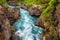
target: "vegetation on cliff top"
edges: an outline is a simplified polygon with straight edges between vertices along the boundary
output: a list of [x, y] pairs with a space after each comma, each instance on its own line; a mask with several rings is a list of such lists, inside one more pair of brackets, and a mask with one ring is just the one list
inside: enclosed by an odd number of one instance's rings
[[[45, 0], [45, 1], [45, 3], [41, 2], [44, 1], [44, 0], [17, 0], [20, 5], [21, 2], [25, 2], [28, 6], [34, 5], [33, 4], [42, 6], [43, 9], [40, 17], [39, 17], [42, 21], [44, 23], [44, 27], [45, 26], [49, 27], [49, 30], [48, 35], [49, 33], [52, 37], [53, 36], [53, 40], [58, 40], [57, 36], [55, 32], [55, 28], [53, 24], [53, 14], [51, 12], [54, 8], [54, 4], [57, 3], [58, 0]], [[5, 0], [1, 0], [0, 3], [1, 4], [3, 4], [7, 1]], [[47, 18], [49, 21], [46, 21]], [[43, 4], [42, 5], [42, 3], [43, 3]], [[55, 35], [53, 35], [53, 34], [54, 34]]]
[[[52, 37], [53, 36], [53, 40], [58, 40], [57, 35], [55, 31], [55, 28], [53, 24], [53, 17], [52, 13], [49, 13], [52, 9], [53, 11], [54, 5], [57, 1], [58, 0], [50, 0], [50, 2], [49, 2], [47, 7], [43, 10], [41, 16], [40, 17], [42, 21], [44, 24], [44, 26], [47, 26], [48, 24], [49, 29], [49, 33]], [[49, 19], [49, 21], [46, 21], [46, 19]], [[52, 35], [53, 33], [54, 35]]]
[[7, 1], [5, 0], [0, 0], [0, 5], [5, 3]]

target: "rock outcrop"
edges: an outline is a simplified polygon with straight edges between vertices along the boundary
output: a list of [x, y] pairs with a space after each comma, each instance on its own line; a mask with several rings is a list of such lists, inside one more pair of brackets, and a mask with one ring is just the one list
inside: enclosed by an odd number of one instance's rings
[[57, 3], [56, 10], [56, 15], [59, 22], [59, 23], [56, 28], [60, 39], [60, 10], [59, 12], [60, 8], [60, 2], [58, 5]]
[[24, 3], [21, 3], [20, 7], [25, 9], [29, 11], [31, 16], [40, 16], [41, 14], [41, 10], [38, 6], [36, 7], [31, 7], [33, 6], [29, 7], [25, 4], [27, 3], [22, 2]]
[[8, 10], [8, 14], [7, 12], [6, 15], [10, 21], [11, 25], [12, 24], [17, 21], [20, 17], [20, 14], [19, 9], [16, 8], [15, 10], [15, 8], [13, 9]]
[[10, 23], [7, 17], [4, 15], [6, 12], [4, 8], [5, 7], [0, 6], [0, 40], [9, 40], [9, 39], [11, 35], [10, 26], [11, 28]]
[[[15, 34], [15, 29], [11, 27], [11, 20], [10, 19], [18, 19], [16, 17], [17, 15], [16, 14], [17, 12], [13, 15], [9, 14], [8, 15], [8, 10], [2, 6], [0, 4], [0, 40], [11, 40], [10, 38], [14, 38], [12, 40], [15, 39], [13, 40], [18, 40], [18, 37], [14, 34], [12, 33], [14, 32]], [[12, 18], [8, 19], [11, 15]], [[13, 34], [15, 36], [12, 36]], [[13, 21], [14, 21], [15, 20], [13, 20]], [[15, 16], [15, 15], [16, 15], [16, 16]]]

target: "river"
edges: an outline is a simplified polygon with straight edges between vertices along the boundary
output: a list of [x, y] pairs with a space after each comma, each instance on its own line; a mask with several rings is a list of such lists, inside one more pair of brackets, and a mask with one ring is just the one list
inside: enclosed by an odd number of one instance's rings
[[[29, 11], [22, 8], [19, 8], [20, 10], [21, 19], [20, 19], [11, 26], [14, 27], [16, 29], [17, 29], [15, 33], [16, 35], [20, 37], [20, 40], [42, 40], [42, 28], [34, 25], [34, 24], [37, 19], [37, 17], [29, 15]], [[8, 7], [13, 8], [15, 7], [8, 5]]]

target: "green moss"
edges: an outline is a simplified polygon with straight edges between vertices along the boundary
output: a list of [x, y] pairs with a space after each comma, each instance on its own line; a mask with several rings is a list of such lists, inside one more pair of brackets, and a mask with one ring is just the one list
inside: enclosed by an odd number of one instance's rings
[[[54, 5], [57, 1], [55, 0], [50, 0], [50, 2], [48, 3], [46, 8], [45, 9], [44, 8], [40, 17], [44, 23], [45, 25], [46, 22], [50, 24], [49, 27], [49, 32], [50, 30], [49, 34], [50, 34], [54, 37], [53, 40], [58, 40], [58, 38], [55, 33], [55, 28], [53, 24], [53, 20], [52, 22], [53, 18], [53, 17], [52, 13], [48, 13], [51, 12], [52, 9], [53, 11]], [[49, 19], [49, 21], [44, 21], [47, 19]], [[48, 24], [47, 23], [47, 25], [48, 25]], [[48, 33], [48, 32], [47, 31], [47, 33]], [[54, 35], [53, 36], [53, 34], [54, 34]]]
[[33, 4], [40, 5], [41, 0], [18, 0], [19, 4], [20, 2], [24, 2], [29, 6], [31, 6]]
[[6, 0], [0, 0], [0, 5], [6, 3]]
[[40, 0], [27, 0], [23, 1], [27, 3], [26, 4], [29, 6], [33, 4], [39, 5], [40, 4]]

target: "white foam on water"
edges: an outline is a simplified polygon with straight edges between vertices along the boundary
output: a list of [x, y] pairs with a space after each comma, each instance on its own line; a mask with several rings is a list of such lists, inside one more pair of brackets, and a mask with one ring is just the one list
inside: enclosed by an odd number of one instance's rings
[[[40, 27], [35, 26], [34, 23], [36, 20], [36, 18], [31, 16], [30, 16], [28, 11], [21, 8], [20, 7], [20, 11], [21, 19], [16, 22], [11, 26], [17, 29], [16, 33], [15, 31], [15, 35], [16, 35], [20, 37], [20, 40], [42, 40], [42, 34], [41, 36], [42, 32], [42, 28]], [[8, 4], [8, 7], [13, 8], [15, 7], [13, 6], [9, 6]]]

